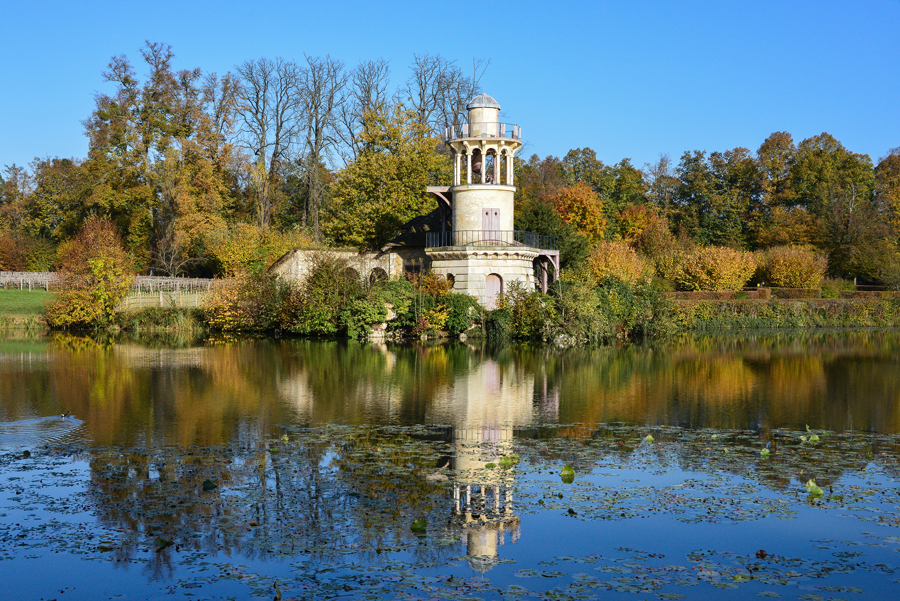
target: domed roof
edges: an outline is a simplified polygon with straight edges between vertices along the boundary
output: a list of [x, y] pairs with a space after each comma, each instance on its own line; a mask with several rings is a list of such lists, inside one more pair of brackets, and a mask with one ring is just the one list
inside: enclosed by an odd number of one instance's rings
[[467, 106], [467, 110], [478, 108], [494, 108], [499, 110], [501, 107], [495, 99], [485, 93], [481, 93], [470, 101]]

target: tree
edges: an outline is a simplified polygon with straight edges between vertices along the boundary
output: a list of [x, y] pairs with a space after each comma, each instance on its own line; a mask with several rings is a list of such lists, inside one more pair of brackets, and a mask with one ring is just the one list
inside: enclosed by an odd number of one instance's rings
[[296, 63], [279, 58], [273, 60], [262, 58], [243, 62], [237, 69], [242, 81], [236, 92], [241, 144], [252, 154], [254, 163], [249, 172], [249, 178], [256, 197], [257, 223], [264, 228], [270, 225], [274, 207], [273, 191], [281, 163], [287, 161], [303, 125], [302, 119], [303, 99], [301, 95], [303, 74]]
[[427, 54], [414, 56], [414, 61], [411, 68], [412, 72], [405, 85], [404, 92], [410, 107], [415, 113], [417, 124], [424, 127], [428, 135], [436, 137], [446, 127], [453, 125], [458, 129], [460, 115], [464, 112], [467, 102], [480, 92], [479, 81], [489, 63], [478, 60], [473, 61], [473, 77], [466, 77], [455, 63], [439, 56]]
[[450, 166], [446, 158], [436, 151], [436, 140], [428, 137], [426, 127], [419, 123], [415, 112], [398, 103], [388, 110], [367, 112], [365, 126], [360, 133], [360, 139], [365, 149], [357, 158], [338, 173], [333, 189], [332, 200], [322, 229], [334, 242], [368, 248], [379, 248], [400, 232], [400, 226], [415, 217], [426, 213], [433, 208], [434, 201], [426, 191], [429, 173], [440, 170], [448, 171]]
[[85, 224], [83, 229], [73, 238], [60, 247], [58, 257], [58, 269], [63, 279], [63, 289], [46, 308], [48, 324], [58, 328], [101, 326], [109, 323], [117, 306], [128, 292], [132, 280], [133, 264], [121, 242], [115, 224], [107, 218], [91, 217]]
[[327, 56], [323, 58], [306, 57], [308, 69], [304, 70], [299, 82], [300, 87], [299, 94], [302, 98], [305, 122], [305, 145], [304, 162], [306, 209], [303, 221], [311, 227], [316, 240], [320, 239], [319, 213], [323, 192], [323, 183], [320, 167], [326, 153], [337, 143], [338, 133], [337, 128], [338, 124], [337, 117], [344, 100], [343, 92], [349, 77], [343, 70], [343, 63]]
[[357, 158], [363, 149], [361, 133], [365, 132], [366, 122], [365, 115], [372, 111], [379, 110], [388, 105], [387, 88], [390, 70], [388, 62], [383, 59], [373, 61], [364, 61], [350, 72], [346, 96], [339, 110], [340, 133], [343, 144], [339, 148], [345, 164]]
[[598, 241], [603, 238], [606, 227], [606, 221], [603, 210], [603, 204], [599, 196], [585, 182], [578, 182], [573, 187], [560, 189], [545, 196], [546, 201], [550, 203], [565, 222], [572, 225], [578, 232], [593, 242]]
[[644, 177], [648, 187], [647, 192], [647, 199], [656, 205], [663, 217], [670, 217], [674, 196], [679, 182], [673, 175], [670, 156], [662, 153], [655, 164], [645, 164]]
[[590, 245], [588, 238], [578, 233], [575, 227], [565, 222], [555, 210], [552, 204], [546, 200], [541, 198], [528, 201], [515, 217], [515, 229], [533, 232], [543, 235], [556, 237], [560, 253], [560, 268], [569, 268], [583, 263], [588, 258]]

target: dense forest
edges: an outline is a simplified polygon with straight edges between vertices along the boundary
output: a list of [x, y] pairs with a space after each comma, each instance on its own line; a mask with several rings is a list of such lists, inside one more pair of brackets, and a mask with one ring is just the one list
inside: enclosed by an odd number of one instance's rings
[[[82, 121], [90, 144], [86, 158], [36, 158], [29, 167], [7, 166], [0, 175], [0, 269], [45, 271], [56, 267], [61, 245], [74, 237], [91, 217], [107, 218], [116, 226], [137, 272], [177, 275], [230, 275], [254, 265], [266, 265], [290, 248], [342, 246], [377, 248], [399, 232], [401, 224], [436, 207], [424, 188], [451, 167], [438, 133], [464, 119], [466, 102], [478, 93], [487, 62], [475, 61], [468, 76], [455, 62], [433, 55], [417, 55], [398, 83], [387, 60], [368, 61], [351, 68], [330, 57], [248, 60], [224, 75], [194, 69], [177, 70], [170, 46], [147, 42], [136, 66], [125, 56], [113, 57], [102, 76], [111, 90], [96, 95], [94, 111]], [[570, 150], [563, 158], [531, 156], [517, 161], [517, 228], [559, 236], [564, 272], [598, 264], [597, 254], [613, 241], [652, 259], [657, 277], [665, 275], [665, 256], [689, 248], [716, 247], [745, 252], [796, 246], [821, 257], [830, 276], [898, 286], [900, 282], [900, 147], [891, 150], [875, 164], [869, 156], [852, 152], [826, 132], [798, 142], [787, 132], [774, 132], [754, 151], [744, 148], [685, 151], [677, 162], [663, 154], [656, 163], [635, 167], [628, 158], [607, 166], [587, 147]]]

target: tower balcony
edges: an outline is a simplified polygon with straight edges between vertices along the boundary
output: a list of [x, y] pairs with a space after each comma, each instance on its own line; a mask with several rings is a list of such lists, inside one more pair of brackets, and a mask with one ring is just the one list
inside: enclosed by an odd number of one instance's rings
[[455, 231], [435, 232], [426, 232], [426, 248], [445, 248], [449, 247], [470, 248], [481, 248], [514, 247], [531, 248], [541, 250], [558, 250], [557, 237], [541, 235], [536, 233], [518, 230], [509, 231], [497, 230], [459, 230]]
[[464, 123], [457, 126], [450, 126], [445, 128], [442, 137], [442, 142], [449, 142], [454, 140], [470, 138], [501, 138], [521, 141], [522, 137], [521, 127], [515, 124], [492, 122], [476, 122], [472, 123]]

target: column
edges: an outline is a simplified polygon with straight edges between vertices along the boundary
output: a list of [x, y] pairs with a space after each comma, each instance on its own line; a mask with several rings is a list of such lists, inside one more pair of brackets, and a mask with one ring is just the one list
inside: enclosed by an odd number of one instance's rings
[[513, 177], [514, 169], [514, 157], [511, 153], [507, 157], [507, 185], [514, 185]]
[[471, 160], [472, 154], [470, 149], [466, 154], [467, 166], [467, 185], [472, 185], [472, 167]]

